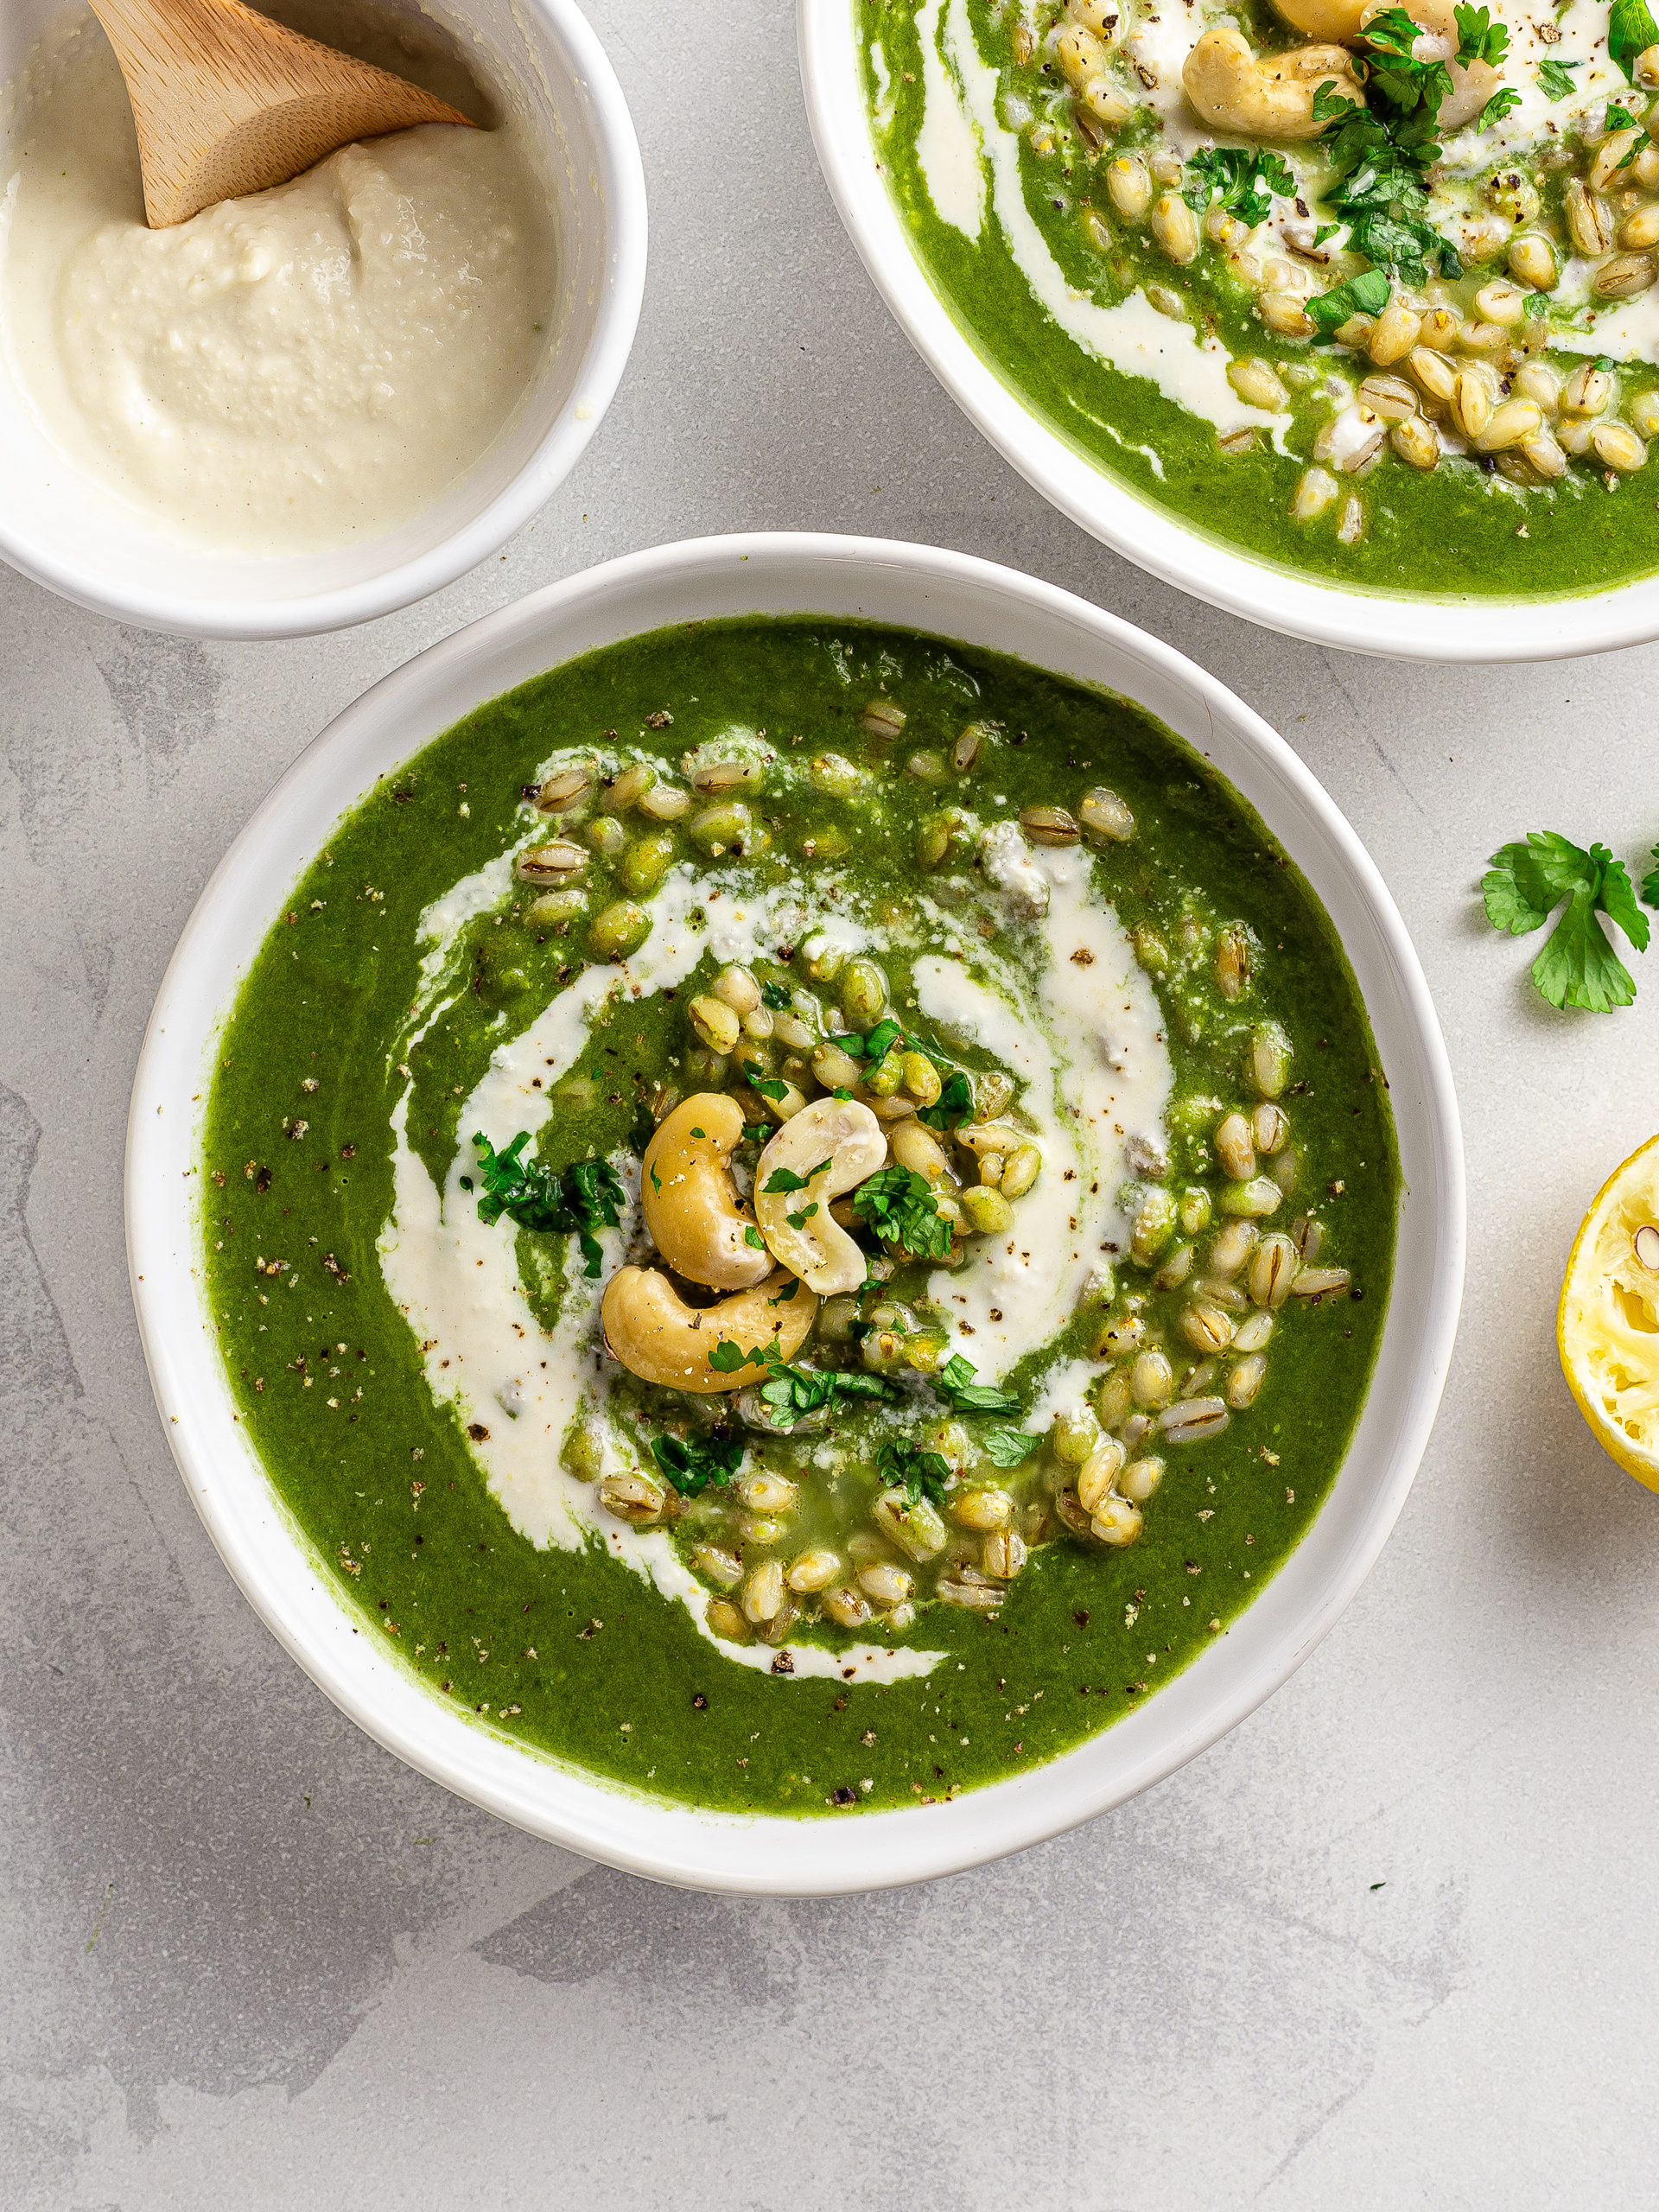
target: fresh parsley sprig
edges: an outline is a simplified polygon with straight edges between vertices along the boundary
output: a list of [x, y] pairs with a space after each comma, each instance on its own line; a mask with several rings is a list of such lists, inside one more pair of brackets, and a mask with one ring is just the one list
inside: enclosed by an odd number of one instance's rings
[[933, 1188], [919, 1173], [895, 1164], [878, 1171], [857, 1188], [851, 1199], [852, 1211], [885, 1243], [914, 1258], [938, 1260], [948, 1256], [951, 1243], [950, 1225], [939, 1213]]
[[[604, 1255], [594, 1231], [599, 1225], [618, 1227], [626, 1194], [613, 1170], [606, 1160], [581, 1160], [560, 1171], [520, 1157], [531, 1135], [523, 1130], [499, 1154], [481, 1132], [472, 1140], [479, 1153], [478, 1173], [484, 1191], [479, 1200], [479, 1217], [491, 1226], [505, 1212], [520, 1228], [535, 1232], [573, 1232], [577, 1236], [588, 1278], [598, 1277]], [[461, 1187], [470, 1192], [475, 1187], [472, 1177], [461, 1176]]]
[[[1605, 1011], [1632, 1002], [1637, 987], [1607, 938], [1599, 916], [1612, 920], [1638, 951], [1646, 950], [1650, 925], [1638, 905], [1624, 865], [1599, 843], [1585, 850], [1558, 833], [1532, 832], [1525, 843], [1507, 844], [1496, 854], [1481, 885], [1487, 917], [1494, 927], [1517, 935], [1537, 931], [1564, 900], [1566, 909], [1532, 966], [1532, 979], [1544, 999], [1557, 1007]], [[1659, 892], [1658, 868], [1643, 883], [1644, 894]]]
[[742, 1440], [696, 1435], [683, 1440], [666, 1434], [652, 1440], [651, 1451], [660, 1470], [681, 1497], [696, 1497], [709, 1485], [721, 1486], [728, 1484], [741, 1467], [746, 1452]]

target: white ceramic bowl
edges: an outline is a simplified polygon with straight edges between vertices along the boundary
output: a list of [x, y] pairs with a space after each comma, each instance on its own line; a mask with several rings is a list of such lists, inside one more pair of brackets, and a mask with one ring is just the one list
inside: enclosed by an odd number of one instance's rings
[[797, 0], [799, 55], [808, 115], [823, 174], [849, 234], [889, 308], [935, 375], [975, 425], [1044, 497], [1101, 541], [1175, 586], [1244, 618], [1316, 643], [1382, 656], [1460, 663], [1541, 660], [1617, 648], [1659, 638], [1659, 576], [1562, 601], [1420, 598], [1354, 589], [1266, 563], [1209, 537], [1103, 469], [1040, 421], [1007, 378], [986, 360], [933, 287], [876, 163], [861, 82], [856, 0]]
[[[92, 611], [149, 628], [207, 638], [270, 639], [317, 633], [376, 618], [446, 586], [489, 556], [545, 502], [575, 463], [613, 397], [632, 343], [644, 284], [647, 226], [643, 172], [629, 112], [609, 60], [573, 0], [436, 0], [432, 12], [462, 35], [481, 39], [485, 71], [509, 78], [540, 137], [548, 174], [569, 184], [556, 198], [561, 328], [539, 380], [490, 449], [427, 510], [393, 531], [345, 549], [276, 558], [243, 559], [172, 545], [71, 470], [41, 434], [0, 352], [0, 558], [42, 584]], [[0, 86], [21, 73], [43, 27], [65, 12], [66, 0], [5, 0], [0, 10]]]
[[[1464, 1269], [1464, 1185], [1459, 1127], [1446, 1059], [1424, 979], [1400, 918], [1369, 856], [1333, 804], [1287, 746], [1225, 689], [1173, 650], [1072, 595], [969, 556], [884, 541], [780, 534], [709, 539], [662, 548], [602, 565], [472, 625], [386, 677], [339, 717], [292, 766], [232, 847], [188, 924], [154, 1010], [137, 1075], [129, 1128], [126, 1198], [130, 1266], [146, 1355], [167, 1434], [192, 1497], [229, 1568], [262, 1618], [319, 1686], [377, 1739], [436, 1781], [531, 1831], [614, 1866], [690, 1887], [785, 1894], [835, 1893], [916, 1881], [988, 1859], [1071, 1827], [1166, 1777], [1249, 1713], [1309, 1654], [1356, 1592], [1399, 1513], [1430, 1430], [1452, 1348]], [[1373, 1386], [1343, 1470], [1309, 1533], [1250, 1608], [1186, 1670], [1110, 1728], [1052, 1764], [944, 1804], [836, 1821], [731, 1816], [654, 1802], [555, 1764], [467, 1721], [371, 1641], [278, 1504], [232, 1407], [201, 1288], [193, 1175], [219, 1025], [267, 930], [339, 817], [429, 740], [483, 702], [572, 657], [661, 626], [737, 614], [802, 613], [879, 620], [995, 649], [1132, 697], [1199, 749], [1260, 813], [1306, 874], [1342, 936], [1369, 1009], [1395, 1111], [1404, 1185], [1395, 1282]]]

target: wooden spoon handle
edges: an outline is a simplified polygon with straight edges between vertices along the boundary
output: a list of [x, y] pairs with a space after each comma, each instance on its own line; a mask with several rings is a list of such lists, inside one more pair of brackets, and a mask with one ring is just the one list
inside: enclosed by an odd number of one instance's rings
[[296, 175], [345, 143], [429, 122], [470, 126], [470, 119], [411, 84], [276, 24], [236, 0], [89, 0], [116, 53], [131, 99], [143, 170], [147, 217], [152, 228], [175, 225], [218, 200], [265, 188]]

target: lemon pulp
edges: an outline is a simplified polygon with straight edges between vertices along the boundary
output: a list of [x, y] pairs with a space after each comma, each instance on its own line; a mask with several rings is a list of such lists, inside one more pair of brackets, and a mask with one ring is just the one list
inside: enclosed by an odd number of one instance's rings
[[1602, 1445], [1625, 1471], [1649, 1487], [1659, 1491], [1659, 1137], [1655, 1137], [1623, 1163], [1599, 1191], [1583, 1222], [1569, 1257], [1558, 1312], [1557, 1340], [1563, 1371], [1588, 1425]]

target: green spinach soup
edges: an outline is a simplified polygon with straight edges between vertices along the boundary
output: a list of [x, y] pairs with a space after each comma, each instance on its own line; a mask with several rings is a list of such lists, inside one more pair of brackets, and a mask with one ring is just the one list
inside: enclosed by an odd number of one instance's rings
[[1547, 596], [1603, 588], [1656, 568], [1655, 481], [1644, 473], [1659, 421], [1659, 160], [1648, 112], [1659, 77], [1659, 25], [1645, 3], [1574, 0], [1541, 10], [1446, 0], [848, 0], [858, 9], [874, 149], [924, 270], [975, 348], [1039, 420], [1076, 448], [1079, 474], [1096, 470], [1211, 537], [1280, 565], [1396, 594]]
[[1109, 1725], [1225, 1633], [1318, 1513], [1363, 1400], [1389, 1293], [1399, 1182], [1386, 1090], [1354, 982], [1326, 918], [1262, 824], [1195, 753], [1133, 705], [979, 651], [850, 622], [715, 623], [634, 639], [537, 678], [437, 738], [335, 825], [251, 967], [226, 1028], [206, 1123], [202, 1219], [212, 1306], [239, 1414], [301, 1534], [371, 1635], [443, 1700], [531, 1748], [664, 1798], [797, 1815], [926, 1802], [1033, 1765]]

